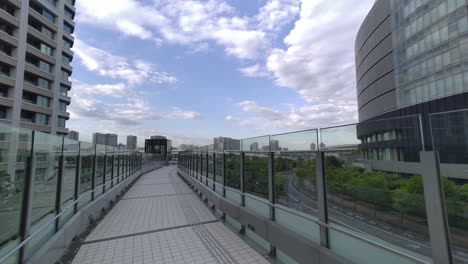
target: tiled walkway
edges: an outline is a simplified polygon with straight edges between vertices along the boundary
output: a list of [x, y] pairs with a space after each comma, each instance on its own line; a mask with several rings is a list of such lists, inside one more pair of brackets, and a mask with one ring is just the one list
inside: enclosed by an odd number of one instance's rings
[[213, 215], [191, 190], [177, 175], [175, 166], [170, 166], [143, 175], [87, 238], [72, 263], [136, 263], [140, 264], [153, 263], [168, 263], [172, 264], [187, 263], [269, 263], [265, 259], [220, 222]]

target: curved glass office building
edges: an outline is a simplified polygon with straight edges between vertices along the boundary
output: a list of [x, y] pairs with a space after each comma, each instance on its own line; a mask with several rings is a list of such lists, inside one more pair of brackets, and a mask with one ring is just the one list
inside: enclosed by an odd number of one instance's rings
[[[468, 159], [465, 141], [468, 139], [468, 111], [461, 111], [468, 108], [468, 11], [467, 0], [377, 0], [362, 25], [357, 36], [355, 45], [358, 104], [360, 122], [379, 119], [419, 116], [422, 133], [422, 144], [428, 151], [438, 144], [442, 162], [456, 163]], [[399, 129], [383, 131], [361, 127], [358, 132], [363, 143], [362, 148], [370, 151], [363, 151], [370, 158], [411, 161], [417, 160], [417, 153], [405, 151], [404, 147], [397, 150], [391, 147], [375, 152], [369, 144], [378, 140], [379, 133], [383, 134], [387, 133], [387, 137], [404, 137], [405, 131], [403, 124]], [[445, 115], [442, 121], [433, 114], [442, 113], [453, 113], [452, 117]], [[443, 147], [453, 147], [450, 155], [444, 155]]]

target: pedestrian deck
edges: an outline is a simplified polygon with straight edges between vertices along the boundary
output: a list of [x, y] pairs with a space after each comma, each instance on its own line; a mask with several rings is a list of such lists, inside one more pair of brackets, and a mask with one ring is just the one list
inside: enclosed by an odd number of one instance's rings
[[168, 263], [172, 264], [187, 263], [270, 263], [216, 218], [212, 213], [184, 182], [177, 175], [177, 167], [169, 166], [143, 175], [99, 224], [86, 239], [73, 260], [73, 264], [86, 263]]

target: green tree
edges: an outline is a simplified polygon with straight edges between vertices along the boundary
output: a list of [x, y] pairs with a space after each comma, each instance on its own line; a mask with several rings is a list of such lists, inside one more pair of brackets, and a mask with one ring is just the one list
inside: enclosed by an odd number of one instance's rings
[[460, 200], [461, 202], [468, 203], [468, 184], [465, 184], [459, 187], [460, 196]]
[[275, 195], [277, 199], [286, 195], [287, 193], [287, 178], [283, 175], [277, 173], [275, 176]]

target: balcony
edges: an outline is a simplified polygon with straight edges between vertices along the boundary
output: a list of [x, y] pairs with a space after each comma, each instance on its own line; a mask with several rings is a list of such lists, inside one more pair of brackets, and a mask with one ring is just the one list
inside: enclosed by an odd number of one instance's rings
[[30, 45], [32, 44], [27, 44], [26, 49], [27, 52], [51, 64], [55, 64], [55, 58], [41, 51], [37, 47]]
[[55, 49], [57, 46], [57, 44], [54, 38], [47, 34], [45, 34], [42, 32], [41, 32], [39, 28], [35, 28], [30, 25], [28, 27], [28, 33], [37, 39], [38, 39], [49, 46]]
[[[468, 250], [466, 223], [468, 204], [464, 189], [468, 186], [468, 176], [456, 178], [452, 175], [464, 175], [468, 168], [465, 157], [468, 152], [463, 140], [465, 133], [451, 134], [455, 128], [468, 130], [468, 110], [427, 116], [434, 139], [430, 144], [434, 151], [428, 151], [421, 132], [423, 116], [413, 116], [242, 139], [215, 140], [215, 144], [178, 152], [177, 166], [167, 166], [159, 154], [142, 153], [70, 140], [55, 136], [0, 125], [0, 134], [6, 139], [19, 138], [20, 142], [1, 145], [11, 153], [24, 153], [21, 162], [36, 171], [30, 171], [22, 177], [16, 177], [21, 171], [11, 168], [7, 178], [7, 186], [17, 190], [13, 195], [29, 198], [23, 203], [28, 210], [5, 211], [0, 217], [7, 220], [0, 235], [6, 253], [0, 256], [0, 264], [7, 261], [37, 263], [64, 262], [83, 263], [157, 262], [186, 263], [465, 263]], [[380, 148], [394, 148], [404, 155], [390, 155]], [[379, 169], [382, 163], [394, 167], [394, 174]], [[7, 208], [18, 200], [4, 195]], [[410, 174], [403, 172], [408, 164], [415, 170]], [[371, 145], [365, 145], [369, 138], [379, 138]], [[394, 137], [373, 136], [377, 134], [393, 133]], [[389, 144], [395, 138], [406, 144]], [[90, 220], [97, 223], [88, 233]], [[18, 220], [31, 218], [31, 224]], [[28, 254], [20, 249], [27, 244]], [[33, 152], [35, 159], [27, 159]], [[83, 235], [72, 241], [79, 233]]]
[[32, 17], [40, 22], [45, 25], [53, 31], [56, 32], [58, 32], [58, 28], [56, 24], [46, 18], [41, 14], [37, 11], [32, 8], [29, 8], [29, 13]]

